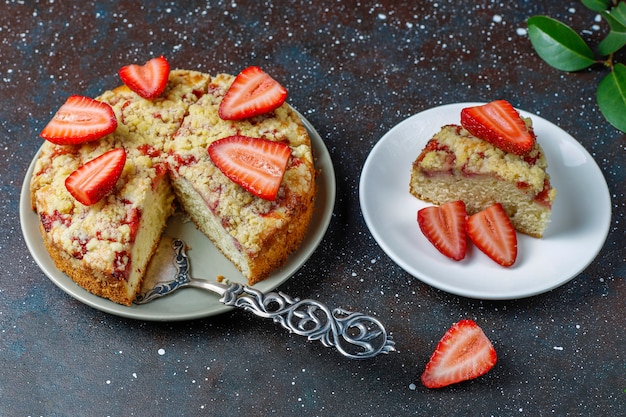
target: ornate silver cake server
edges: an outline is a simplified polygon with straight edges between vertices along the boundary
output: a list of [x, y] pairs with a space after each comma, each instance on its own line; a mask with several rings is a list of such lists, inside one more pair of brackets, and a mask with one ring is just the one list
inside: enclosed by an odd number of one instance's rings
[[330, 309], [319, 301], [293, 298], [281, 292], [273, 292], [265, 294], [253, 288], [237, 283], [226, 284], [193, 278], [190, 274], [190, 263], [186, 253], [186, 245], [182, 240], [163, 237], [159, 246], [150, 264], [140, 293], [134, 304], [143, 304], [164, 296], [184, 287], [192, 287], [210, 291], [217, 294], [221, 297], [219, 301], [226, 305], [244, 309], [262, 317], [271, 318], [293, 333], [304, 336], [311, 340], [319, 340], [327, 347], [334, 347], [343, 355], [352, 359], [365, 359], [395, 351], [395, 343], [380, 322], [376, 318], [359, 313], [348, 312], [340, 308]]

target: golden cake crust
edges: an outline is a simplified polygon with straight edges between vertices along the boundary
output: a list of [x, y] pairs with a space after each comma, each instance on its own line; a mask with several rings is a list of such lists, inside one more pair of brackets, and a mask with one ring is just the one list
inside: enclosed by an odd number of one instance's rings
[[[45, 142], [38, 157], [31, 182], [31, 203], [41, 220], [40, 229], [47, 249], [56, 266], [86, 290], [121, 304], [130, 305], [141, 285], [141, 280], [173, 208], [174, 195], [199, 226], [244, 274], [251, 285], [267, 277], [272, 270], [281, 265], [299, 245], [307, 230], [312, 214], [316, 190], [310, 140], [296, 112], [285, 104], [273, 113], [250, 120], [228, 123], [230, 131], [210, 127], [211, 123], [220, 124], [220, 120], [203, 118], [215, 109], [233, 78], [228, 75], [210, 76], [196, 71], [172, 70], [165, 93], [153, 101], [143, 99], [124, 86], [105, 92], [96, 99], [111, 104], [119, 122], [116, 131], [95, 142], [63, 146]], [[217, 139], [216, 134], [234, 131], [272, 140], [286, 140], [292, 148], [292, 158], [276, 201], [271, 203], [257, 198], [225, 178], [211, 162], [206, 149], [207, 142], [197, 141], [208, 133], [208, 129], [214, 132], [211, 140]], [[74, 170], [89, 160], [115, 147], [123, 147], [127, 153], [126, 166], [113, 192], [95, 205], [87, 207], [75, 201], [65, 188], [64, 180]], [[224, 246], [222, 231], [205, 227], [206, 222], [221, 226], [231, 237], [230, 248]], [[191, 155], [197, 158], [198, 164], [179, 165]], [[220, 210], [213, 210], [217, 192]], [[211, 187], [201, 185], [208, 175]], [[287, 139], [280, 130], [290, 131]]]

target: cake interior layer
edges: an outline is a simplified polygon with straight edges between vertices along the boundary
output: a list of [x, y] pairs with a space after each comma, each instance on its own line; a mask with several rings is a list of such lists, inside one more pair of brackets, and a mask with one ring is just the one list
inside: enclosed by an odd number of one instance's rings
[[445, 174], [425, 176], [414, 170], [411, 177], [410, 186], [410, 192], [419, 199], [436, 204], [443, 204], [450, 201], [461, 200], [465, 202], [469, 214], [474, 214], [497, 202], [501, 203], [511, 220], [516, 230], [534, 237], [541, 237], [550, 217], [550, 207], [537, 201], [533, 196], [526, 193], [518, 187], [516, 183], [502, 181], [493, 176], [481, 176], [475, 175], [470, 178], [459, 177]]
[[[306, 233], [312, 216], [313, 204], [297, 204], [288, 222], [283, 222], [281, 227], [271, 228], [271, 232], [259, 238], [260, 248], [252, 250], [244, 245], [226, 230], [222, 224], [223, 219], [213, 214], [200, 194], [186, 178], [176, 177], [173, 181], [173, 187], [183, 209], [191, 218], [199, 229], [212, 240], [215, 245], [222, 254], [234, 264], [248, 280], [248, 285], [252, 285], [267, 278], [271, 272], [285, 263], [289, 255], [298, 248]], [[312, 201], [316, 192], [314, 188], [310, 195]]]

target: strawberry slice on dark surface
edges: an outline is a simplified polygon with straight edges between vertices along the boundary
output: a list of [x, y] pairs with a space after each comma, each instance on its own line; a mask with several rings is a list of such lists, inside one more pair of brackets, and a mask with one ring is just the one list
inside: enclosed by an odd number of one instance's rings
[[465, 319], [454, 324], [444, 335], [437, 345], [421, 377], [422, 384], [428, 388], [441, 388], [453, 384], [476, 378], [485, 374], [495, 366], [497, 359], [497, 354], [491, 342], [480, 327], [472, 320]]
[[235, 135], [227, 137], [213, 142], [208, 148], [209, 156], [217, 167], [231, 180], [253, 194], [263, 199], [272, 201], [276, 199], [291, 153], [291, 149], [287, 144], [280, 142], [274, 142], [266, 139]]
[[138, 95], [146, 99], [151, 100], [160, 96], [164, 91], [166, 87], [170, 70], [169, 62], [162, 56], [151, 59], [143, 65], [133, 64], [122, 67], [118, 72], [120, 78], [125, 85]]
[[446, 256], [457, 261], [461, 260], [466, 256], [467, 236], [466, 228], [467, 214], [466, 207], [463, 201], [458, 200], [444, 204], [440, 206], [430, 206], [420, 209], [417, 214], [417, 220], [420, 228], [425, 236], [435, 247], [439, 251]]
[[287, 97], [287, 90], [269, 75], [256, 66], [250, 66], [242, 71], [235, 79], [227, 91], [220, 104], [219, 111], [219, 116], [224, 120], [236, 120], [248, 118], [269, 112], [277, 108], [283, 104]]
[[76, 170], [66, 178], [65, 185], [70, 194], [81, 203], [88, 206], [95, 204], [108, 194], [114, 187], [120, 177], [124, 167], [126, 159], [126, 151], [122, 148], [115, 148], [87, 162]]
[[527, 127], [517, 110], [507, 100], [497, 100], [484, 105], [465, 108], [461, 110], [461, 123], [463, 127], [473, 135], [484, 140], [505, 151], [511, 153], [518, 155], [524, 155], [531, 151], [534, 145], [536, 139], [533, 131]]
[[496, 203], [473, 215], [469, 216], [467, 223], [467, 229], [468, 235], [473, 243], [484, 253], [499, 264], [506, 267], [510, 267], [515, 263], [517, 256], [517, 237], [516, 232], [509, 218], [500, 203]]
[[117, 120], [114, 112], [110, 105], [106, 103], [98, 101], [88, 97], [77, 95], [72, 95], [66, 101], [58, 110], [49, 123], [45, 127], [39, 135], [44, 139], [58, 145], [72, 145], [97, 140], [106, 135], [114, 131], [117, 127]]

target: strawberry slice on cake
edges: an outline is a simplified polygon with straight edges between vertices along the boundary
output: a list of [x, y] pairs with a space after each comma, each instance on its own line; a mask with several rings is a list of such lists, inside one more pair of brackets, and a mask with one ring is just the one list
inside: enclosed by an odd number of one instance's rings
[[287, 90], [268, 74], [256, 66], [250, 66], [242, 71], [235, 79], [226, 93], [219, 107], [219, 116], [225, 120], [236, 120], [248, 118], [269, 112], [277, 108], [283, 104], [287, 97]]
[[118, 74], [123, 83], [140, 96], [149, 100], [156, 98], [162, 95], [166, 87], [170, 71], [170, 66], [168, 61], [162, 56], [151, 59], [143, 65], [133, 64], [122, 67], [118, 72]]
[[65, 185], [67, 189], [78, 201], [87, 206], [93, 205], [99, 201], [112, 190], [115, 184], [120, 177], [126, 160], [126, 151], [122, 148], [115, 148], [89, 161], [70, 174], [65, 181]]
[[275, 200], [285, 172], [291, 153], [291, 149], [287, 144], [264, 139], [244, 136], [232, 136], [214, 141], [208, 148], [208, 152], [215, 165], [230, 179], [258, 197], [268, 200]]
[[113, 110], [109, 104], [98, 101], [88, 97], [77, 95], [72, 95], [66, 101], [57, 111], [49, 123], [45, 126], [40, 135], [43, 139], [58, 145], [74, 145], [97, 140], [114, 131], [117, 127], [117, 120]]
[[505, 151], [511, 153], [518, 155], [522, 155], [526, 154], [532, 150], [536, 138], [532, 129], [529, 129], [519, 114], [507, 100], [497, 100], [483, 105], [464, 108], [461, 112], [461, 122], [462, 126], [475, 136], [485, 140]]

